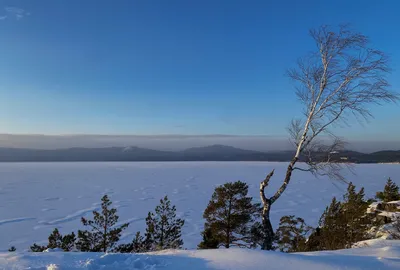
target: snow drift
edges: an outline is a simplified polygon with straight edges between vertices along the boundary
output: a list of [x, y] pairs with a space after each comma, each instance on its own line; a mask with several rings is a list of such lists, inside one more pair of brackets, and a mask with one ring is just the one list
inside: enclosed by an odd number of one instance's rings
[[363, 247], [344, 250], [290, 254], [270, 251], [271, 252], [243, 249], [197, 250], [169, 250], [155, 253], [139, 254], [117, 254], [64, 252], [22, 253], [0, 253], [0, 269], [54, 269], [71, 270], [84, 269], [123, 270], [132, 269], [195, 270], [205, 269], [236, 270], [295, 270], [304, 269], [308, 270], [335, 269], [344, 269], [348, 270], [357, 269], [367, 270], [392, 269], [400, 269], [400, 241], [381, 239], [364, 243]]

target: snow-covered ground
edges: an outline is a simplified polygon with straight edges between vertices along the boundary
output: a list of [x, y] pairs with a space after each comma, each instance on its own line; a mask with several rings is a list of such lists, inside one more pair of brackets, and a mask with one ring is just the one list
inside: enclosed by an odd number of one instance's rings
[[[200, 233], [204, 222], [202, 216], [215, 186], [230, 181], [242, 180], [249, 184], [251, 194], [258, 200], [258, 189], [259, 183], [271, 169], [275, 168], [276, 172], [269, 187], [269, 191], [275, 191], [283, 178], [287, 163], [243, 162], [194, 162], [150, 163], [0, 163], [0, 251], [5, 251], [11, 246], [15, 246], [18, 251], [26, 251], [33, 242], [44, 243], [55, 226], [64, 234], [81, 228], [80, 219], [81, 215], [90, 215], [93, 210], [98, 209], [101, 196], [107, 192], [118, 211], [121, 223], [130, 221], [130, 225], [123, 237], [122, 241], [130, 241], [134, 232], [145, 229], [144, 220], [148, 211], [153, 210], [162, 196], [167, 194], [176, 206], [180, 216], [186, 220], [183, 235], [186, 248], [195, 248], [201, 239]], [[271, 213], [275, 228], [281, 216], [292, 214], [303, 217], [311, 225], [316, 226], [319, 217], [333, 196], [341, 197], [348, 185], [321, 178], [317, 179], [307, 173], [296, 171], [288, 189], [273, 207]], [[357, 187], [365, 186], [367, 196], [373, 196], [377, 190], [382, 190], [388, 176], [400, 185], [400, 166], [395, 164], [355, 165], [355, 174], [347, 172], [347, 180], [355, 183]], [[204, 264], [208, 260], [192, 259], [182, 260], [182, 263]], [[293, 263], [308, 263], [308, 256], [293, 257]], [[168, 263], [169, 257], [152, 257], [146, 260], [159, 260]], [[34, 258], [35, 254], [21, 255], [20, 260]], [[72, 254], [64, 256], [67, 261], [70, 256], [77, 258], [84, 255]], [[253, 256], [261, 256], [260, 261], [270, 260], [255, 252]], [[193, 255], [197, 258], [209, 253], [200, 252]], [[190, 252], [179, 255], [185, 257], [192, 256]], [[48, 254], [40, 256], [52, 256], [57, 259], [59, 255]], [[374, 257], [375, 265], [383, 263]], [[275, 258], [286, 255], [274, 254]], [[107, 255], [112, 257], [125, 255]], [[131, 256], [128, 260], [137, 260]], [[325, 263], [322, 258], [319, 263]]]
[[93, 253], [62, 253], [57, 252], [51, 253], [0, 253], [0, 269], [35, 269], [48, 270], [53, 269], [72, 270], [83, 269], [132, 270], [136, 269], [191, 270], [215, 269], [224, 270], [306, 270], [384, 270], [400, 269], [400, 241], [381, 240], [375, 247], [372, 241], [369, 247], [335, 251], [290, 254], [242, 249], [229, 249], [192, 251], [165, 251], [160, 253], [146, 254], [115, 254]]

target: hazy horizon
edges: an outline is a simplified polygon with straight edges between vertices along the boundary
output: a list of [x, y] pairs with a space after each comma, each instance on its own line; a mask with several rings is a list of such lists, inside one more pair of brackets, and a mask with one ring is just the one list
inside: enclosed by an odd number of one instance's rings
[[[294, 149], [287, 137], [281, 136], [264, 136], [209, 134], [210, 135], [182, 135], [178, 134], [164, 135], [112, 135], [90, 134], [51, 135], [31, 134], [0, 134], [0, 147], [43, 149], [60, 149], [76, 147], [92, 148], [113, 147], [124, 147], [133, 146], [158, 150], [178, 151], [193, 147], [200, 147], [213, 145], [217, 144], [231, 146], [244, 149], [262, 151], [285, 151]], [[366, 153], [383, 150], [400, 150], [400, 140], [395, 141], [361, 140], [350, 140], [347, 140], [346, 149], [358, 151]]]

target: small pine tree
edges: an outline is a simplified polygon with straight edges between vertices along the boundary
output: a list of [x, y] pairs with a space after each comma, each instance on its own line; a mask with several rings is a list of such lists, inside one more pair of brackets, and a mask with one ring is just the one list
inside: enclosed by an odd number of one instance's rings
[[[264, 242], [265, 236], [265, 232], [262, 223], [257, 221], [251, 227], [250, 232], [250, 236], [251, 248], [254, 248], [258, 246], [262, 247]], [[271, 250], [274, 250], [274, 247], [272, 247]], [[258, 216], [258, 213], [255, 215]]]
[[174, 206], [171, 207], [171, 203], [167, 196], [160, 200], [160, 204], [155, 208], [155, 213], [149, 212], [146, 221], [147, 228], [146, 229], [146, 238], [145, 240], [150, 251], [151, 250], [177, 249], [182, 247], [183, 243], [181, 236], [182, 227], [184, 226], [184, 220], [176, 218], [176, 207]]
[[149, 249], [146, 239], [139, 233], [141, 232], [137, 232], [131, 243], [127, 244], [122, 244], [116, 247], [114, 251], [118, 253], [141, 253], [149, 251], [150, 247]]
[[137, 253], [141, 253], [149, 251], [150, 247], [149, 248], [149, 244], [146, 240], [140, 233], [141, 232], [137, 232], [131, 243], [132, 247], [132, 251], [130, 252]]
[[60, 233], [57, 228], [56, 228], [49, 237], [49, 242], [47, 246], [47, 248], [60, 248], [65, 251], [70, 251], [74, 248], [75, 242], [75, 233], [68, 234], [63, 236]]
[[101, 200], [102, 202], [101, 206], [102, 210], [101, 212], [93, 211], [93, 220], [89, 220], [83, 217], [82, 217], [81, 221], [83, 225], [89, 227], [91, 231], [85, 230], [84, 231], [80, 230], [78, 232], [78, 240], [76, 244], [78, 250], [85, 252], [101, 252], [99, 251], [106, 252], [114, 247], [119, 240], [122, 231], [128, 227], [129, 223], [126, 223], [120, 226], [115, 227], [119, 219], [116, 208], [110, 208], [112, 203], [109, 199], [107, 195], [104, 195]]
[[376, 194], [376, 198], [384, 202], [387, 202], [400, 200], [399, 186], [396, 185], [391, 179], [392, 178], [388, 178], [383, 192], [377, 192]]
[[[314, 243], [314, 247], [317, 250], [332, 250], [340, 248], [344, 248], [345, 244], [345, 240], [343, 236], [344, 226], [344, 220], [342, 219], [341, 210], [342, 204], [334, 197], [332, 200], [330, 205], [326, 208], [321, 217], [319, 223], [319, 244]], [[307, 249], [310, 250], [310, 248]]]
[[43, 246], [37, 245], [35, 242], [30, 248], [32, 252], [42, 252], [48, 248], [45, 246]]
[[281, 217], [279, 226], [275, 234], [276, 240], [276, 244], [278, 245], [278, 249], [283, 252], [300, 252], [306, 250], [306, 245], [307, 237], [308, 233], [313, 229], [305, 223], [304, 219], [292, 215], [290, 216], [285, 216]]
[[133, 247], [131, 243], [127, 244], [121, 244], [114, 248], [112, 252], [115, 253], [133, 253]]
[[10, 252], [15, 252], [16, 250], [17, 249], [13, 246], [12, 246], [7, 250]]
[[315, 251], [322, 250], [321, 243], [321, 228], [317, 227], [312, 232], [306, 242], [305, 249], [305, 251]]
[[213, 235], [213, 232], [209, 227], [202, 232], [203, 241], [198, 245], [198, 249], [216, 249], [219, 247], [220, 241], [217, 236]]
[[71, 233], [64, 236], [61, 235], [57, 228], [55, 228], [48, 238], [48, 242], [47, 246], [40, 246], [35, 243], [30, 247], [32, 252], [42, 252], [48, 248], [53, 249], [58, 248], [62, 249], [67, 252], [72, 250], [74, 247], [76, 238], [74, 232]]
[[62, 242], [60, 248], [64, 250], [65, 251], [71, 251], [75, 246], [76, 237], [74, 232], [73, 232], [70, 234], [64, 235], [62, 238]]
[[70, 251], [73, 249], [75, 242], [76, 238], [75, 237], [75, 233], [73, 232], [70, 234], [63, 236], [60, 234], [57, 228], [55, 228], [50, 236], [49, 235], [47, 248], [52, 248], [50, 249], [58, 248], [62, 249], [65, 251]]
[[[339, 202], [334, 198], [321, 217], [319, 227], [319, 233], [318, 237], [319, 241], [319, 245], [318, 250], [332, 250], [348, 248], [356, 242], [364, 240], [367, 238], [367, 232], [370, 227], [372, 222], [366, 214], [368, 204], [364, 199], [364, 190], [362, 187], [358, 193], [357, 193], [353, 184], [349, 183], [343, 202]], [[314, 249], [308, 248], [308, 250], [315, 250], [315, 244], [313, 248]]]
[[345, 232], [346, 242], [346, 248], [350, 248], [352, 244], [359, 241], [366, 240], [367, 235], [367, 231], [371, 225], [371, 221], [369, 217], [366, 213], [368, 207], [368, 203], [364, 199], [365, 193], [362, 187], [358, 193], [355, 191], [355, 187], [351, 182], [348, 187], [347, 192], [344, 196], [344, 201], [342, 205], [342, 215], [345, 222], [347, 224]]
[[[253, 248], [257, 246], [257, 240], [254, 236], [258, 233], [258, 235], [262, 235], [257, 228], [261, 229], [261, 226], [255, 226], [257, 218], [260, 212], [260, 204], [252, 204], [252, 197], [247, 196], [248, 192], [248, 185], [240, 181], [228, 183], [216, 188], [208, 205], [204, 212], [203, 216], [206, 221], [204, 228], [203, 236], [211, 237], [213, 246], [215, 241], [219, 241], [218, 247], [222, 245], [226, 248], [234, 246]], [[211, 243], [203, 242], [198, 247], [207, 247]]]
[[60, 248], [62, 243], [62, 236], [59, 232], [57, 228], [55, 228], [48, 238], [48, 243], [47, 248], [51, 248], [52, 249], [56, 248]]

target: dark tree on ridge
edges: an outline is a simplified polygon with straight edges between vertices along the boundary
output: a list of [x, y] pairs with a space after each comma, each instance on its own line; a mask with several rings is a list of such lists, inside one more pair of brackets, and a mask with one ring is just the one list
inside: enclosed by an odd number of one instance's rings
[[216, 187], [211, 199], [207, 207], [204, 212], [203, 216], [206, 221], [205, 225], [205, 229], [203, 233], [203, 241], [199, 244], [198, 248], [216, 248], [222, 246], [226, 248], [233, 246], [253, 248], [257, 246], [257, 239], [253, 238], [257, 231], [257, 225], [256, 218], [259, 217], [260, 205], [252, 203], [252, 197], [248, 195], [248, 184], [238, 181], [233, 183], [229, 183]]

